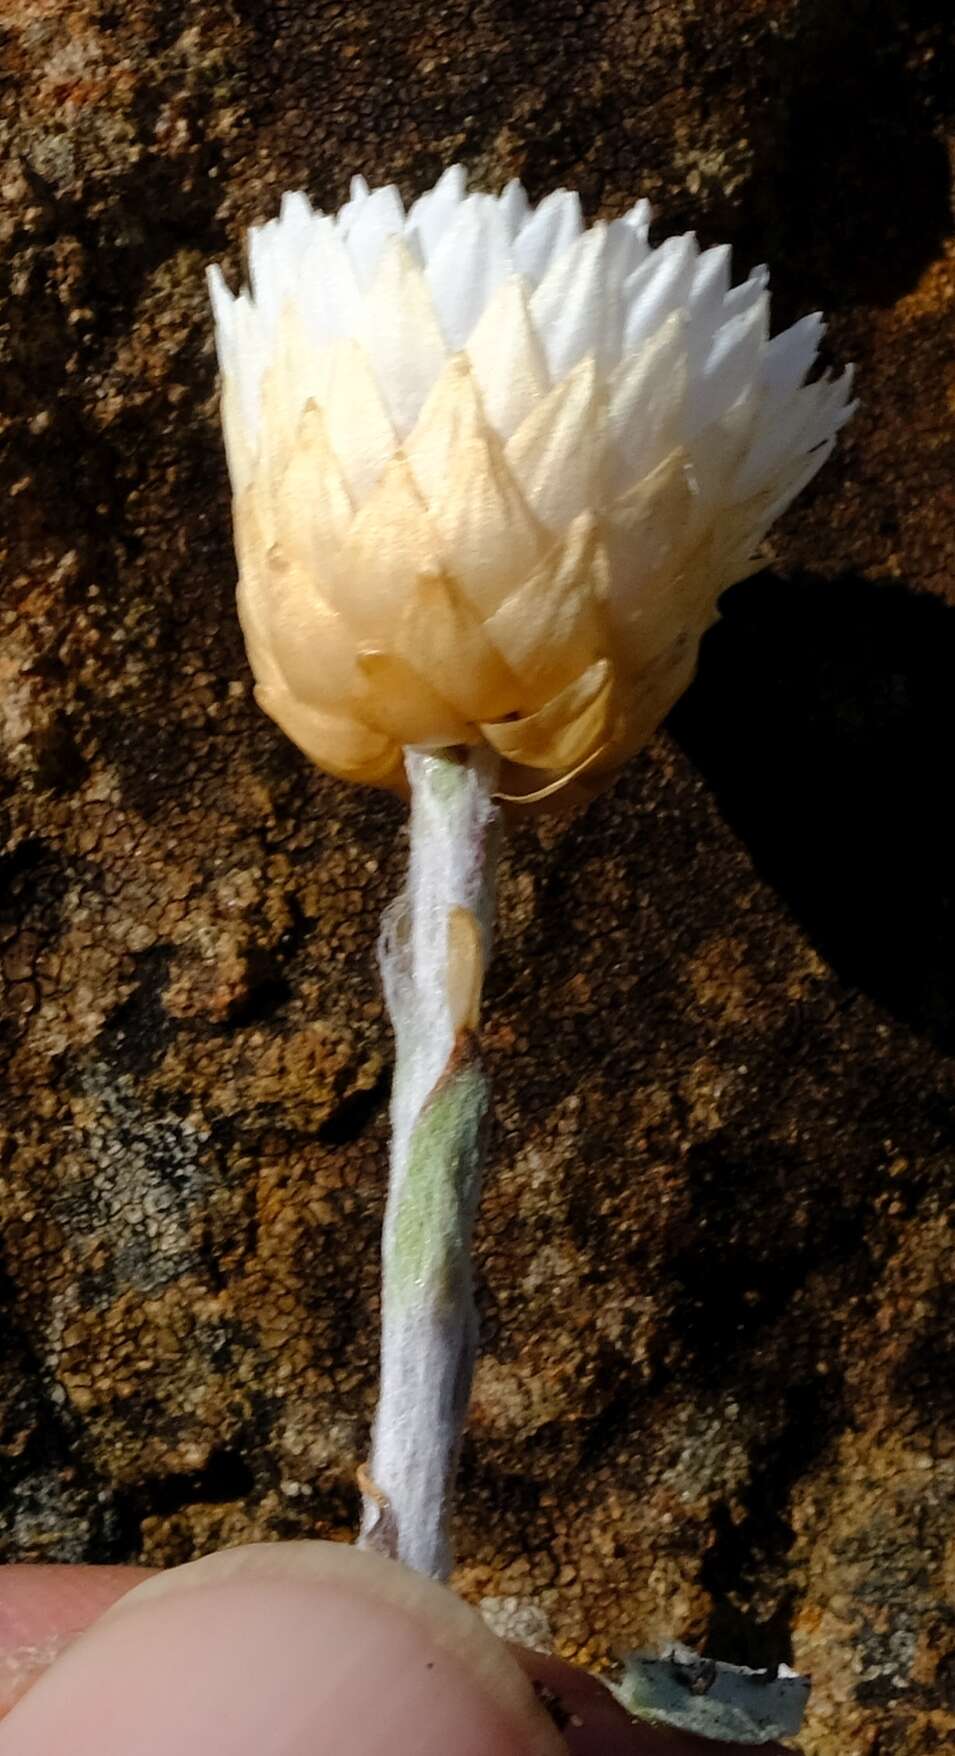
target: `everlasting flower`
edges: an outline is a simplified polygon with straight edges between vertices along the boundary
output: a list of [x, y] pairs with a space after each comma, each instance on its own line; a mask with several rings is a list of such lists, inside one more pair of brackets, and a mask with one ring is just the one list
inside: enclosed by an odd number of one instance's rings
[[279, 218], [249, 235], [251, 291], [233, 298], [215, 270], [212, 277], [240, 571], [239, 605], [259, 702], [318, 764], [337, 775], [411, 792], [409, 886], [386, 915], [379, 956], [396, 1041], [389, 1190], [383, 1240], [381, 1387], [369, 1463], [362, 1473], [363, 1541], [441, 1578], [451, 1570], [451, 1498], [477, 1339], [469, 1257], [490, 1100], [477, 1037], [480, 994], [491, 947], [500, 795], [522, 802], [592, 791], [649, 738], [687, 683], [722, 590], [756, 568], [767, 528], [823, 463], [848, 412], [849, 374], [806, 384], [823, 330], [817, 314], [770, 340], [766, 270], [731, 288], [727, 248], [700, 251], [691, 235], [650, 247], [645, 201], [618, 220], [584, 229], [577, 196], [561, 190], [532, 208], [518, 182], [496, 197], [466, 194], [464, 171], [453, 167], [406, 212], [396, 190], [353, 182], [351, 199], [335, 218], [313, 212], [303, 194], [285, 196]]
[[849, 374], [806, 384], [824, 327], [815, 314], [770, 340], [766, 270], [731, 288], [727, 247], [700, 251], [691, 234], [650, 247], [646, 201], [620, 219], [585, 229], [577, 195], [560, 190], [533, 207], [516, 181], [498, 197], [466, 193], [464, 170], [454, 166], [406, 212], [394, 186], [371, 191], [361, 177], [335, 218], [313, 211], [303, 194], [285, 195], [279, 218], [249, 234], [250, 291], [233, 298], [216, 269], [212, 277], [240, 571], [239, 606], [259, 703], [322, 768], [348, 778], [404, 789], [403, 749], [487, 745], [501, 758], [501, 791], [528, 799], [582, 777], [597, 783], [646, 742], [693, 675], [700, 641], [723, 589], [756, 569], [766, 530], [821, 466], [849, 412]]

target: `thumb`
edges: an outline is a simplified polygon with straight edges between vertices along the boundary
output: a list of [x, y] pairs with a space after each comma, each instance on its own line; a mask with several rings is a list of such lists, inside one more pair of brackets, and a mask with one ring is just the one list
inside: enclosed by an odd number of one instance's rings
[[514, 1658], [469, 1607], [447, 1590], [393, 1563], [343, 1545], [314, 1542], [259, 1546], [221, 1553], [139, 1584], [70, 1648], [0, 1724], [0, 1756], [44, 1756], [68, 1748], [72, 1756], [308, 1756], [327, 1750], [339, 1756], [509, 1756], [566, 1756], [566, 1749]]

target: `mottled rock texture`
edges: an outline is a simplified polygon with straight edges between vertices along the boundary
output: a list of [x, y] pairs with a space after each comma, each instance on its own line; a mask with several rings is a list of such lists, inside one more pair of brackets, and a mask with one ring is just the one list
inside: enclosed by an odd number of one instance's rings
[[809, 1756], [923, 1756], [952, 1747], [955, 1682], [951, 1601], [952, 1377], [950, 1196], [955, 1145], [955, 885], [948, 845], [955, 749], [954, 509], [955, 276], [949, 156], [955, 125], [955, 39], [948, 0], [456, 0], [313, 4], [308, 0], [7, 0], [0, 14], [2, 537], [2, 1031], [0, 1481], [6, 1558], [174, 1561], [246, 1538], [351, 1532], [373, 1398], [390, 1046], [372, 963], [377, 920], [402, 871], [402, 808], [318, 776], [254, 709], [233, 609], [234, 570], [202, 268], [215, 257], [237, 274], [241, 230], [296, 185], [331, 206], [357, 167], [412, 191], [456, 156], [490, 180], [520, 173], [535, 195], [570, 181], [596, 215], [648, 193], [668, 228], [734, 242], [740, 271], [771, 261], [780, 321], [821, 305], [831, 313], [831, 358], [857, 360], [863, 405], [836, 459], [779, 531], [775, 569], [730, 593], [693, 690], [648, 754], [585, 816], [517, 831], [505, 855], [499, 948], [486, 1013], [499, 1112], [479, 1235], [483, 1351], [462, 1475], [459, 1585], [469, 1596], [532, 1600], [562, 1652], [599, 1664], [613, 1647], [677, 1635], [731, 1660], [787, 1659], [814, 1672]]

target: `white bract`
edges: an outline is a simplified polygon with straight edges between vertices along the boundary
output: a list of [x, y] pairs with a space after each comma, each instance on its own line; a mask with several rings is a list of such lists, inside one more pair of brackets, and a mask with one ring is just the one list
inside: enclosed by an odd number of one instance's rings
[[337, 775], [402, 788], [404, 749], [489, 744], [503, 761], [502, 791], [522, 798], [602, 783], [654, 730], [693, 675], [699, 643], [724, 588], [756, 569], [766, 530], [822, 465], [849, 413], [850, 372], [806, 384], [825, 327], [817, 313], [770, 340], [766, 269], [731, 287], [728, 247], [700, 251], [691, 234], [650, 247], [646, 201], [620, 219], [585, 228], [577, 195], [561, 189], [533, 207], [516, 181], [499, 196], [467, 193], [464, 170], [454, 166], [406, 212], [396, 189], [353, 180], [351, 200], [333, 217], [313, 211], [303, 193], [285, 195], [279, 218], [249, 233], [250, 289], [233, 298], [216, 268], [210, 274], [223, 383], [223, 419], [235, 499], [240, 611], [260, 704], [317, 763]]

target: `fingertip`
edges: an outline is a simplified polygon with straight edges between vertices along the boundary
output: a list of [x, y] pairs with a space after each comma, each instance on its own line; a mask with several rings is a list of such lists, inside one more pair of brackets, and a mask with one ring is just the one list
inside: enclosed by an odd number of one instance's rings
[[502, 1756], [567, 1756], [565, 1747], [511, 1655], [454, 1595], [392, 1563], [333, 1544], [293, 1544], [221, 1555], [149, 1582], [116, 1606], [40, 1680], [0, 1727], [0, 1756], [46, 1756], [63, 1744], [66, 1727], [72, 1756], [198, 1756], [315, 1756], [316, 1749], [332, 1748], [338, 1756]]

